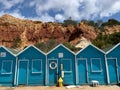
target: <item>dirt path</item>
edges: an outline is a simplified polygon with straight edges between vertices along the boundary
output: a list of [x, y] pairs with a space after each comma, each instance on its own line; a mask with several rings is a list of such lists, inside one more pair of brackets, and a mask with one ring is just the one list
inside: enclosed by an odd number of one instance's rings
[[24, 86], [18, 87], [0, 87], [0, 90], [120, 90], [120, 86], [112, 85], [114, 86], [100, 86], [96, 87], [86, 86], [80, 86], [72, 88], [69, 88], [69, 89], [65, 87], [61, 87], [51, 86], [32, 86], [22, 87]]

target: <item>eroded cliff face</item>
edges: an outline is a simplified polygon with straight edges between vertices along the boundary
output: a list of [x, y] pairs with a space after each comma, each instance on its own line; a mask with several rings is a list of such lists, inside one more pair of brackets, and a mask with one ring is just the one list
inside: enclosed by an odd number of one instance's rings
[[120, 25], [116, 25], [109, 27], [110, 26], [106, 26], [104, 29], [103, 34], [106, 34], [104, 35], [108, 34], [112, 34], [116, 32], [120, 32]]
[[81, 23], [79, 24], [75, 27], [71, 25], [66, 27], [62, 26], [62, 24], [56, 23], [43, 23], [39, 21], [25, 20], [17, 18], [14, 17], [6, 14], [1, 17], [0, 18], [0, 45], [3, 45], [9, 47], [14, 47], [15, 44], [17, 47], [24, 48], [26, 46], [31, 45], [29, 44], [34, 44], [47, 41], [51, 39], [55, 39], [59, 42], [61, 43], [64, 42], [69, 42], [74, 45], [78, 44], [81, 39], [81, 37], [83, 37], [90, 41], [95, 39], [98, 33], [97, 30], [94, 29], [94, 27], [86, 25], [87, 24]]

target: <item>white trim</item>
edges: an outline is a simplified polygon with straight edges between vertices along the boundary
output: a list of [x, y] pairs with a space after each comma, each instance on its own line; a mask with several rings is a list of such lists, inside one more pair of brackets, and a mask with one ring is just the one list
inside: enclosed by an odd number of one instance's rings
[[[78, 61], [83, 60], [87, 61], [86, 62], [86, 72], [85, 70], [86, 74], [86, 79], [88, 84], [89, 81], [88, 76], [88, 67], [87, 58], [78, 58], [76, 59], [77, 61], [77, 72], [78, 72], [79, 72], [78, 67]], [[79, 84], [79, 78], [78, 73], [77, 74], [78, 80], [77, 84]]]
[[4, 49], [9, 53], [15, 57], [17, 55], [14, 54], [9, 50], [5, 47], [4, 46], [0, 46], [0, 48], [3, 48]]
[[[115, 68], [117, 76], [117, 82], [115, 83], [119, 83], [119, 78], [118, 67], [117, 58], [111, 57], [113, 58], [107, 58], [107, 61], [111, 59], [115, 59], [115, 65], [116, 67]], [[109, 74], [109, 70], [108, 68], [108, 72]], [[109, 79], [110, 80], [110, 76]], [[108, 65], [108, 62], [107, 63]], [[111, 81], [109, 81], [109, 82], [110, 82]]]
[[118, 65], [118, 61], [116, 57], [116, 64], [117, 74], [117, 78], [119, 84], [119, 76]]
[[27, 86], [28, 84], [28, 78], [29, 74], [28, 76], [29, 72], [29, 61], [30, 60], [26, 59], [21, 60], [23, 59], [19, 60], [18, 61], [18, 72], [16, 73], [18, 73], [17, 77], [18, 75], [17, 80], [17, 86], [19, 81], [18, 78], [19, 80], [19, 70], [20, 62], [27, 61], [27, 80], [26, 78], [27, 82]]
[[31, 47], [32, 47], [43, 54], [46, 55], [46, 53], [45, 53], [33, 45], [30, 45], [23, 50], [19, 52], [16, 56], [18, 56], [25, 51]]
[[75, 54], [75, 70], [76, 82], [76, 86], [78, 83], [78, 73], [77, 62], [77, 58]]
[[45, 76], [45, 85], [49, 84], [48, 83], [48, 76], [47, 69], [48, 71], [47, 67], [48, 69], [47, 65], [48, 67], [47, 56], [46, 57], [45, 55], [46, 59], [45, 62], [46, 60], [45, 67], [45, 71], [46, 69]]
[[[91, 63], [91, 72], [102, 72], [102, 67], [101, 58], [92, 58], [90, 59]], [[99, 59], [100, 63], [99, 61], [100, 66], [100, 70], [94, 70], [92, 64], [93, 64], [93, 60], [97, 60], [98, 61]]]
[[106, 55], [104, 55], [105, 59], [106, 70], [107, 78], [107, 83], [109, 84], [110, 83], [109, 76], [108, 67]]
[[17, 85], [17, 65], [18, 57], [16, 57], [15, 69], [14, 80], [14, 85]]
[[[2, 63], [1, 74], [12, 74], [13, 62], [13, 60], [3, 60]], [[6, 72], [3, 73], [2, 71], [4, 66], [4, 62], [11, 62], [11, 65], [10, 72], [4, 73]]]
[[116, 60], [118, 58], [114, 57], [111, 57], [106, 59], [115, 59]]
[[106, 54], [110, 53], [112, 51], [120, 45], [120, 43], [118, 43], [118, 44], [113, 47], [113, 48], [106, 52]]
[[58, 45], [47, 53], [47, 55], [54, 51], [56, 49], [61, 46], [70, 52], [75, 55], [75, 53], [68, 48], [62, 44], [60, 44]]
[[89, 80], [88, 76], [89, 78], [88, 73], [88, 62], [86, 57], [86, 67], [87, 71], [86, 69], [87, 73], [87, 81], [89, 84]]
[[105, 54], [105, 52], [94, 45], [93, 44], [89, 44], [89, 45], [77, 52], [76, 55], [80, 53], [90, 46], [91, 46], [99, 51], [104, 54]]
[[[58, 63], [58, 59], [48, 59], [48, 67], [49, 65], [50, 60], [56, 60], [58, 66]], [[48, 83], [49, 81], [49, 67], [47, 68], [48, 72]], [[57, 69], [57, 74], [58, 72], [58, 67], [57, 67], [56, 71]], [[56, 75], [57, 77], [57, 81], [58, 79], [58, 75]], [[49, 82], [49, 84], [50, 84], [50, 83]], [[57, 83], [56, 82], [56, 84], [57, 84]]]
[[[34, 74], [38, 73], [42, 73], [42, 59], [32, 59], [32, 68], [31, 66], [32, 70], [33, 75]], [[41, 66], [41, 70], [37, 72], [33, 71], [33, 65], [34, 67], [33, 62], [36, 61], [41, 61], [41, 65], [39, 66]]]
[[72, 73], [72, 59], [67, 59], [63, 58], [65, 59], [61, 59], [61, 63], [62, 64], [64, 63], [62, 61], [67, 60], [71, 61], [70, 62], [70, 70], [68, 71], [64, 71], [64, 65], [63, 68], [64, 73]]

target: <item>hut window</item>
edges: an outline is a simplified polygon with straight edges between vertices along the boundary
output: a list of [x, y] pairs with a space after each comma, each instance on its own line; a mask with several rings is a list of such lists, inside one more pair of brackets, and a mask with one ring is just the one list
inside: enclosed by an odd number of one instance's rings
[[13, 61], [11, 60], [6, 60], [2, 61], [2, 63], [1, 74], [12, 74], [12, 69]]
[[32, 62], [32, 73], [42, 73], [42, 60], [40, 59], [33, 59]]
[[63, 71], [67, 73], [68, 71], [68, 73], [71, 72], [72, 72], [72, 63], [71, 59], [63, 59], [61, 60], [63, 67]]
[[91, 71], [94, 72], [102, 72], [102, 70], [101, 59], [99, 58], [92, 58], [91, 61]]

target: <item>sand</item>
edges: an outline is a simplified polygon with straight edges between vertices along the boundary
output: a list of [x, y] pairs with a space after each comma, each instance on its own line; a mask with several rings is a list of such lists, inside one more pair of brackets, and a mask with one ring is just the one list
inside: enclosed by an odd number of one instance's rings
[[82, 86], [72, 87], [68, 89], [69, 88], [63, 87], [49, 86], [26, 86], [12, 87], [0, 87], [0, 90], [120, 90], [120, 86], [115, 85], [109, 86], [111, 85], [107, 86], [103, 86], [105, 85], [101, 86], [94, 87], [90, 86]]

